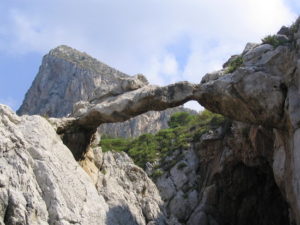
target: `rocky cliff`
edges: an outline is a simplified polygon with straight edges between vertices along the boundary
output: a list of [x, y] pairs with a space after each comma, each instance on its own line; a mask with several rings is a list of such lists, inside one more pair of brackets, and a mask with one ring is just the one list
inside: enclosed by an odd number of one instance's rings
[[[78, 101], [91, 101], [97, 96], [103, 98], [110, 96], [116, 96], [124, 92], [134, 90], [149, 84], [147, 80], [143, 75], [129, 76], [99, 61], [85, 53], [76, 50], [67, 46], [59, 46], [48, 53], [44, 57], [38, 73], [31, 87], [26, 94], [25, 98], [17, 114], [22, 115], [26, 114], [31, 115], [36, 114], [51, 117], [61, 117], [66, 116], [72, 112], [73, 106]], [[167, 127], [167, 122], [173, 113], [179, 111], [190, 111], [181, 107], [173, 109], [168, 109], [162, 112], [149, 112], [131, 119], [123, 123], [113, 124], [102, 124], [99, 129], [100, 133], [115, 137], [119, 136], [126, 137], [134, 137], [146, 133], [154, 133], [159, 130]]]
[[[206, 75], [199, 84], [182, 82], [163, 87], [148, 85], [114, 94], [100, 95], [96, 92], [90, 101], [82, 101], [75, 104], [71, 117], [44, 119], [38, 116], [28, 116], [18, 117], [5, 106], [1, 106], [0, 143], [3, 165], [1, 172], [1, 218], [4, 224], [152, 224], [190, 224], [218, 225], [283, 224], [300, 224], [300, 193], [299, 189], [300, 177], [299, 108], [300, 48], [300, 18], [291, 28], [283, 27], [276, 35], [265, 38], [261, 44], [248, 44], [242, 53], [229, 59], [222, 70]], [[141, 169], [132, 164], [125, 154], [103, 153], [92, 146], [97, 142], [96, 129], [102, 123], [121, 122], [151, 110], [162, 110], [180, 105], [190, 100], [195, 100], [212, 111], [223, 114], [233, 121], [230, 126], [212, 129], [193, 140], [189, 149], [180, 149], [172, 156], [177, 160], [170, 170], [157, 179], [157, 185], [165, 202], [165, 210], [160, 207], [162, 202], [155, 187]], [[176, 153], [182, 156], [176, 159]], [[184, 162], [188, 166], [179, 166]]]
[[164, 205], [166, 209], [166, 214], [169, 219], [169, 223], [174, 225], [217, 224], [249, 225], [256, 224], [293, 224], [293, 218], [290, 213], [290, 207], [281, 192], [275, 181], [271, 165], [273, 161], [272, 150], [274, 139], [271, 132], [261, 127], [254, 126], [238, 122], [234, 122], [229, 126], [224, 126], [210, 130], [199, 138], [193, 141], [191, 147], [187, 149], [179, 149], [168, 157], [168, 161], [164, 160], [164, 163], [172, 162], [173, 166], [165, 171], [156, 181], [161, 196], [164, 201]]
[[117, 225], [164, 224], [164, 216], [160, 207], [162, 202], [155, 186], [143, 171], [132, 163], [130, 158], [124, 154], [114, 153], [102, 154], [100, 149], [88, 150], [86, 158], [79, 163], [75, 161], [73, 156], [69, 149], [64, 145], [52, 126], [45, 118], [38, 116], [26, 116], [18, 117], [14, 112], [4, 105], [0, 105], [0, 147], [1, 151], [0, 184], [0, 224], [20, 224], [33, 225], [48, 224], [63, 225], [72, 224], [97, 225], [104, 224]]
[[[58, 131], [63, 137], [64, 143], [68, 145], [73, 142], [74, 137], [79, 137], [88, 132], [92, 133], [99, 124], [107, 122], [119, 122], [150, 110], [162, 110], [182, 104], [187, 101], [194, 100], [211, 110], [225, 115], [232, 119], [260, 127], [254, 132], [252, 139], [252, 147], [244, 157], [248, 158], [258, 150], [258, 158], [262, 158], [270, 168], [271, 173], [281, 194], [289, 206], [289, 218], [290, 222], [300, 223], [300, 199], [298, 187], [299, 181], [299, 125], [299, 75], [300, 22], [299, 20], [289, 28], [283, 27], [276, 35], [265, 38], [261, 44], [248, 44], [242, 54], [233, 57], [224, 65], [224, 69], [205, 76], [200, 84], [191, 84], [187, 82], [178, 83], [164, 87], [146, 86], [130, 92], [125, 93], [117, 97], [111, 97], [107, 99], [96, 99], [92, 102], [81, 102], [75, 106], [74, 117], [65, 122], [64, 125], [58, 126]], [[219, 192], [212, 194], [213, 198], [217, 196], [224, 197], [223, 201], [229, 204], [236, 198], [240, 199], [239, 202], [248, 201], [238, 196], [234, 196], [235, 191], [230, 184], [221, 196]], [[237, 172], [245, 169], [245, 173], [253, 174], [255, 178], [258, 171], [249, 171], [244, 168], [246, 162], [238, 160], [238, 155], [236, 161], [242, 163], [235, 166], [241, 167]], [[89, 139], [93, 135], [87, 135], [83, 140], [75, 139], [82, 143], [81, 149], [72, 149], [79, 152], [84, 150], [88, 144], [84, 139]], [[234, 212], [229, 218], [230, 223], [237, 224], [240, 213]], [[239, 187], [234, 181], [233, 173], [228, 172], [228, 181], [220, 179], [219, 182], [232, 182]], [[229, 150], [226, 154], [233, 154], [237, 151], [246, 151], [238, 146], [234, 149], [228, 146]], [[264, 143], [264, 134], [268, 134], [269, 142]], [[248, 192], [250, 183], [245, 185], [244, 191]], [[259, 218], [258, 223], [263, 224], [264, 218]], [[227, 217], [231, 210], [220, 216]], [[237, 210], [240, 208], [235, 206], [231, 209]], [[215, 221], [222, 221], [222, 219], [215, 219]], [[265, 167], [262, 171], [268, 171]], [[262, 176], [262, 180], [267, 179]], [[250, 209], [245, 206], [245, 210]], [[228, 209], [224, 207], [224, 212]]]

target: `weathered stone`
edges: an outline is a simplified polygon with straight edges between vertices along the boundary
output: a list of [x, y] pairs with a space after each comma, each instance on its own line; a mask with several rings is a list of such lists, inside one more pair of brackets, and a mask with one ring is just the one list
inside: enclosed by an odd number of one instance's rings
[[284, 26], [282, 26], [278, 32], [277, 33], [277, 34], [289, 36], [290, 34], [290, 29], [288, 27]]
[[[169, 204], [170, 221], [175, 223], [200, 224], [230, 224], [234, 225], [267, 224], [300, 224], [300, 194], [299, 190], [300, 176], [300, 153], [299, 106], [300, 72], [299, 63], [299, 50], [295, 45], [300, 41], [299, 20], [290, 31], [291, 42], [275, 47], [265, 44], [250, 48], [243, 55], [243, 65], [228, 75], [222, 70], [211, 76], [206, 76], [200, 84], [182, 82], [164, 87], [148, 85], [139, 88], [139, 83], [133, 84], [135, 90], [129, 89], [123, 93], [107, 89], [104, 97], [97, 94], [91, 102], [81, 103], [75, 107], [76, 118], [57, 120], [50, 119], [65, 143], [75, 155], [79, 155], [81, 164], [90, 177], [78, 166], [47, 121], [39, 117], [18, 117], [4, 107], [1, 107], [0, 148], [3, 154], [0, 173], [12, 179], [2, 179], [0, 196], [3, 203], [0, 210], [3, 223], [17, 224], [25, 218], [33, 219], [27, 224], [48, 223], [66, 224], [71, 223], [92, 224], [99, 223], [114, 224], [144, 224], [163, 221], [159, 205], [160, 199], [148, 197], [157, 194], [154, 186], [141, 169], [129, 163], [126, 155], [109, 153], [101, 157], [90, 153], [93, 134], [99, 124], [110, 122], [120, 122], [150, 110], [161, 110], [180, 105], [189, 100], [195, 100], [212, 111], [221, 113], [232, 119], [250, 124], [234, 123], [229, 130], [221, 129], [219, 133], [214, 131], [201, 137], [198, 143], [193, 143], [193, 150], [197, 152], [199, 165], [179, 170], [179, 163], [193, 162], [187, 159], [180, 160], [171, 170], [170, 175], [164, 175], [165, 179], [170, 179], [177, 192], [173, 194], [171, 190], [166, 193]], [[192, 172], [198, 167], [195, 183], [190, 181], [191, 177], [186, 175]], [[31, 204], [37, 210], [39, 217], [32, 217]], [[188, 196], [198, 196], [199, 202], [194, 202]], [[33, 191], [28, 195], [23, 192], [28, 188]], [[197, 186], [194, 190], [189, 189], [193, 183]], [[95, 206], [100, 213], [94, 214]], [[71, 184], [67, 192], [64, 188]], [[97, 192], [93, 184], [93, 180], [97, 187]], [[197, 208], [190, 209], [190, 204]], [[75, 57], [73, 61], [81, 60]], [[89, 206], [94, 206], [91, 212]], [[106, 203], [101, 196], [105, 196]], [[79, 204], [85, 201], [85, 205]]]
[[[134, 165], [133, 161], [124, 153], [102, 153], [100, 148], [91, 149], [84, 154], [84, 159], [77, 163], [70, 151], [65, 145], [47, 120], [39, 116], [26, 116], [18, 117], [7, 107], [0, 104], [0, 131], [1, 137], [0, 142], [1, 160], [0, 173], [0, 217], [5, 224], [62, 224], [83, 224], [90, 225], [95, 224], [120, 225], [127, 224], [142, 225], [152, 221], [159, 225], [165, 224], [165, 218], [161, 208], [162, 203], [158, 191], [153, 183], [142, 169]], [[56, 119], [50, 119], [55, 123]]]
[[170, 212], [172, 212], [172, 214], [176, 216], [176, 217], [179, 221], [181, 220], [185, 220], [187, 216], [188, 206], [188, 200], [187, 202], [184, 198], [184, 193], [180, 191], [178, 191], [175, 197], [170, 201], [169, 206]]
[[22, 105], [18, 111], [18, 114], [27, 114], [31, 115], [35, 114], [46, 115], [52, 117], [60, 117], [65, 116], [71, 112], [74, 104], [81, 100], [85, 101], [93, 98], [93, 96], [102, 97], [118, 94], [139, 88], [148, 84], [147, 80], [142, 75], [131, 77], [112, 68], [84, 53], [78, 51], [67, 46], [60, 46], [50, 51], [44, 58], [40, 70], [26, 96]]
[[[42, 64], [38, 73], [31, 87], [27, 93], [23, 103], [18, 111], [20, 115], [28, 114], [30, 115], [37, 114], [49, 117], [60, 117], [69, 115], [72, 112], [74, 103], [82, 101], [75, 106], [78, 113], [85, 108], [86, 101], [92, 102], [96, 99], [106, 99], [113, 96], [117, 96], [125, 92], [135, 90], [149, 84], [144, 75], [140, 74], [134, 76], [130, 76], [116, 70], [84, 53], [71, 48], [67, 46], [59, 46], [44, 56]], [[112, 137], [135, 137], [145, 133], [154, 133], [161, 129], [168, 128], [167, 122], [173, 113], [179, 111], [192, 111], [180, 107], [175, 109], [169, 109], [163, 112], [148, 112], [144, 114], [123, 123], [113, 124], [103, 124], [98, 131], [102, 134], [108, 135]]]
[[43, 118], [39, 116], [27, 116], [19, 117], [6, 106], [0, 105], [0, 132], [1, 136], [0, 141], [1, 160], [0, 173], [6, 178], [1, 180], [2, 186], [0, 191], [1, 205], [0, 216], [5, 224], [82, 224], [107, 224], [105, 220], [108, 210], [108, 206], [105, 202], [102, 196], [98, 195], [96, 189], [91, 180], [74, 159], [70, 151], [63, 143], [50, 124]]
[[254, 49], [256, 47], [260, 45], [256, 43], [247, 43], [242, 53], [242, 55], [245, 55], [246, 54], [250, 51]]
[[[120, 224], [136, 224], [142, 225], [151, 222], [155, 222], [156, 225], [161, 225], [165, 224], [165, 219], [161, 208], [163, 203], [161, 199], [158, 191], [154, 183], [150, 180], [145, 172], [134, 164], [132, 160], [125, 153], [107, 152], [103, 156], [99, 170], [96, 186], [99, 194], [103, 195], [111, 210], [117, 209]], [[131, 218], [131, 217], [135, 218], [136, 223], [128, 220], [123, 220], [123, 218]]]
[[167, 177], [166, 175], [159, 178], [158, 179], [156, 183], [157, 186], [160, 191], [160, 194], [163, 200], [165, 201], [169, 201], [176, 193], [176, 189], [174, 184], [170, 177]]

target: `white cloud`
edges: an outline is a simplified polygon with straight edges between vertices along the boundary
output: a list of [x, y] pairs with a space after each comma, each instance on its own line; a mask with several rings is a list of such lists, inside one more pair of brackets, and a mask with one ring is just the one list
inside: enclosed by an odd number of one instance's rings
[[[98, 0], [64, 0], [66, 1], [56, 0], [48, 1], [30, 0], [22, 4], [7, 9], [5, 21], [10, 22], [2, 24], [5, 28], [6, 32], [5, 36], [10, 37], [0, 44], [0, 48], [10, 52], [23, 53], [34, 51], [45, 53], [51, 48], [61, 44], [66, 44], [89, 53], [103, 61], [129, 74], [144, 73], [151, 82], [163, 85], [180, 80], [187, 80], [195, 82], [199, 82], [205, 73], [220, 67], [225, 60], [231, 55], [240, 52], [247, 41], [258, 42], [265, 35], [276, 32], [283, 24], [290, 24], [296, 17], [286, 5], [284, 0], [239, 0], [155, 0], [149, 1], [133, 0], [129, 1], [115, 0], [110, 1]], [[179, 71], [177, 56], [168, 51], [168, 46], [182, 36], [188, 37], [190, 44], [188, 59], [183, 69]]]
[[178, 64], [175, 57], [172, 55], [169, 54], [165, 56], [162, 62], [162, 71], [160, 71], [166, 75], [170, 76], [175, 75], [178, 73]]

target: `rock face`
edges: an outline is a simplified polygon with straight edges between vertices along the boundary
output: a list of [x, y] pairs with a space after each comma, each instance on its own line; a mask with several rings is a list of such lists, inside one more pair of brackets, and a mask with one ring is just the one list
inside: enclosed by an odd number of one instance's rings
[[39, 116], [28, 116], [18, 117], [7, 107], [0, 105], [0, 127], [1, 137], [0, 141], [1, 157], [1, 224], [106, 224], [106, 215], [108, 212], [108, 206], [102, 196], [98, 195], [95, 187], [88, 176], [74, 159], [70, 151], [61, 141], [55, 131], [47, 121]]
[[[18, 117], [5, 107], [1, 105], [0, 124], [1, 139], [0, 143], [3, 165], [0, 178], [2, 223], [13, 224], [25, 223], [30, 224], [119, 224], [164, 224], [163, 210], [159, 206], [161, 201], [154, 186], [144, 173], [130, 162], [126, 155], [110, 153], [102, 154], [91, 147], [97, 139], [94, 134], [101, 123], [120, 122], [151, 110], [162, 110], [180, 105], [190, 100], [196, 100], [208, 109], [225, 115], [236, 121], [228, 128], [223, 128], [219, 131], [213, 130], [201, 136], [174, 166], [157, 181], [162, 196], [165, 201], [170, 224], [236, 225], [265, 224], [300, 224], [300, 124], [299, 120], [300, 58], [300, 18], [292, 27], [281, 29], [278, 35], [272, 36], [269, 42], [258, 45], [248, 44], [241, 55], [233, 57], [225, 64], [222, 70], [206, 75], [200, 84], [182, 82], [163, 87], [148, 85], [126, 89], [116, 93], [108, 90], [106, 96], [96, 91], [90, 100], [77, 103], [70, 118], [54, 119], [49, 120], [63, 140], [62, 142], [48, 122], [37, 116]], [[66, 146], [67, 145], [81, 166], [80, 168]], [[236, 59], [241, 59], [239, 66], [233, 67]], [[182, 166], [187, 161], [190, 166]]]
[[164, 201], [167, 214], [169, 218], [170, 224], [181, 224], [179, 221], [186, 225], [186, 221], [190, 218], [192, 213], [199, 204], [199, 181], [201, 180], [198, 174], [199, 164], [199, 160], [194, 147], [190, 148], [185, 150], [179, 149], [170, 156], [163, 160], [167, 164], [174, 162], [174, 166], [168, 168], [164, 168], [167, 172], [165, 173], [156, 180], [156, 184], [161, 196]]
[[[79, 224], [91, 225], [96, 224], [122, 225], [127, 224], [131, 225], [144, 224], [164, 224], [164, 216], [160, 209], [161, 200], [156, 187], [140, 168], [133, 165], [131, 160], [125, 155], [108, 153], [103, 155], [101, 151], [95, 149], [95, 157], [86, 157], [85, 161], [80, 162], [81, 166], [75, 160], [69, 149], [63, 144], [60, 138], [47, 120], [39, 116], [25, 116], [19, 117], [6, 106], [0, 105], [0, 148], [1, 152], [0, 181], [0, 224], [51, 224], [56, 225]], [[93, 160], [93, 165], [97, 165], [106, 170], [107, 176], [99, 172], [96, 184], [91, 172], [93, 168], [86, 163], [88, 159]], [[143, 186], [135, 185], [132, 179], [144, 181], [138, 183]], [[106, 198], [109, 194], [117, 194], [114, 199]], [[130, 189], [125, 185], [132, 185]], [[97, 167], [93, 170], [97, 172]]]
[[[96, 97], [92, 102], [82, 102], [76, 105], [73, 115], [75, 118], [70, 122], [57, 128], [62, 135], [66, 134], [63, 141], [67, 144], [70, 137], [80, 136], [84, 132], [94, 130], [99, 124], [109, 122], [120, 122], [150, 110], [162, 110], [180, 105], [190, 100], [196, 100], [201, 104], [212, 111], [223, 114], [234, 120], [260, 126], [262, 130], [258, 134], [270, 133], [272, 148], [268, 150], [270, 157], [265, 156], [264, 148], [260, 149], [255, 145], [252, 150], [262, 151], [263, 155], [259, 155], [271, 166], [271, 171], [279, 188], [281, 193], [287, 201], [290, 207], [290, 220], [300, 224], [300, 193], [298, 189], [300, 181], [299, 154], [300, 150], [299, 133], [299, 97], [300, 57], [299, 53], [300, 41], [300, 19], [286, 33], [284, 39], [281, 34], [270, 37], [277, 42], [264, 43], [260, 45], [248, 45], [241, 55], [242, 62], [239, 68], [230, 69], [226, 68], [220, 71], [205, 76], [200, 84], [191, 84], [187, 82], [178, 83], [164, 87], [152, 86], [148, 85], [133, 91], [127, 92], [117, 97], [113, 96], [106, 99]], [[211, 220], [205, 215], [200, 213], [197, 220], [209, 221], [203, 224], [215, 224], [215, 219]], [[254, 176], [260, 171], [250, 171], [242, 165], [239, 170]], [[224, 194], [224, 202], [228, 198], [235, 199], [234, 192], [227, 193], [227, 189]], [[213, 187], [207, 194], [207, 198], [215, 196]], [[264, 218], [260, 218], [257, 224], [263, 224]], [[231, 217], [230, 221], [240, 221], [235, 217]], [[232, 175], [230, 172], [226, 177], [230, 180]], [[243, 190], [248, 191], [249, 184]], [[259, 141], [263, 136], [257, 136]], [[226, 179], [219, 181], [227, 183]], [[260, 179], [265, 180], [264, 174]], [[224, 65], [230, 65], [230, 61]], [[238, 206], [233, 208], [238, 210]]]
[[[272, 170], [272, 149], [275, 139], [272, 132], [264, 128], [237, 122], [233, 122], [229, 127], [224, 126], [210, 131], [191, 143], [191, 147], [187, 149], [180, 149], [174, 152], [167, 160], [173, 162], [173, 166], [157, 179], [156, 184], [165, 203], [166, 210], [170, 223], [174, 225], [217, 224], [249, 225], [254, 224], [289, 224], [293, 221], [289, 216], [289, 207], [275, 182]], [[165, 158], [164, 163], [168, 164]]]
[[[116, 96], [125, 92], [137, 89], [148, 84], [147, 80], [143, 75], [129, 76], [98, 61], [85, 53], [80, 52], [67, 46], [60, 46], [50, 51], [44, 57], [38, 73], [31, 87], [27, 93], [23, 103], [17, 113], [20, 115], [28, 114], [33, 115], [37, 114], [52, 117], [61, 117], [66, 116], [72, 112], [73, 106], [78, 101], [93, 101], [94, 97], [105, 99], [111, 96]], [[148, 112], [144, 115], [139, 116], [123, 123], [113, 124], [103, 124], [99, 129], [100, 133], [115, 137], [133, 137], [138, 136], [144, 133], [154, 133], [163, 128], [167, 128], [167, 122], [173, 112], [189, 110], [181, 107], [177, 109], [170, 109], [163, 112]]]
[[67, 46], [60, 46], [50, 51], [44, 57], [38, 73], [31, 87], [26, 95], [23, 103], [17, 113], [21, 115], [27, 114], [32, 115], [37, 114], [42, 115], [46, 115], [50, 117], [61, 117], [65, 116], [71, 112], [74, 104], [81, 100], [92, 100], [94, 93], [103, 97], [108, 96], [115, 96], [121, 93], [139, 88], [146, 85], [148, 83], [145, 77], [141, 75], [132, 77], [118, 71], [98, 61], [85, 53], [80, 52]]
[[[163, 203], [161, 199], [158, 191], [155, 185], [143, 170], [135, 165], [132, 160], [124, 153], [107, 152], [103, 154], [102, 162], [96, 185], [99, 194], [105, 198], [111, 209], [115, 210], [114, 215], [118, 220], [120, 225], [127, 224], [146, 224], [150, 223], [159, 224], [165, 224], [165, 219], [160, 207]], [[128, 209], [127, 214], [126, 211], [120, 209], [120, 207], [124, 207]], [[132, 223], [133, 217], [137, 222]]]

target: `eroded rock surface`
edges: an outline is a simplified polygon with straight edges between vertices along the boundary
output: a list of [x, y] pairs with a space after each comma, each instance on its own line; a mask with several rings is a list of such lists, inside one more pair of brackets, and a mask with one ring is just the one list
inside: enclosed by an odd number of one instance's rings
[[83, 100], [92, 100], [95, 94], [104, 98], [108, 96], [115, 96], [124, 92], [137, 89], [149, 83], [143, 75], [137, 75], [132, 77], [112, 68], [84, 53], [63, 45], [51, 50], [44, 58], [38, 73], [31, 87], [26, 95], [23, 103], [17, 113], [21, 115], [26, 114], [32, 115], [37, 114], [42, 115], [46, 115], [50, 117], [61, 117], [65, 116], [71, 112], [74, 104], [78, 101]]
[[[195, 209], [199, 204], [199, 182], [200, 178], [198, 175], [199, 164], [199, 160], [195, 151], [193, 147], [186, 149], [179, 149], [171, 155], [164, 159], [164, 169], [166, 172], [161, 176], [157, 178], [156, 183], [158, 189], [165, 204], [166, 211], [170, 221], [169, 224], [185, 224]], [[171, 163], [175, 164], [168, 168]]]
[[[117, 225], [130, 224], [134, 225], [147, 224], [164, 224], [164, 215], [160, 207], [161, 200], [156, 187], [140, 168], [136, 167], [126, 155], [109, 153], [102, 156], [102, 151], [96, 150], [93, 157], [86, 157], [86, 161], [76, 162], [70, 150], [66, 147], [49, 122], [41, 116], [17, 116], [10, 108], [0, 104], [0, 159], [1, 163], [0, 170], [0, 224], [23, 224], [27, 225], [40, 224], [62, 225], [75, 224], [89, 225], [98, 224]], [[105, 168], [109, 176], [101, 173], [97, 167]], [[95, 160], [88, 165], [87, 159]], [[144, 182], [138, 182], [141, 178]], [[131, 185], [131, 189], [125, 185]], [[136, 182], [130, 181], [135, 178]]]
[[[80, 107], [76, 106], [73, 114], [76, 118], [71, 127], [82, 127], [86, 129], [95, 129], [99, 124], [109, 122], [120, 122], [150, 110], [162, 110], [180, 105], [190, 100], [196, 100], [208, 109], [225, 115], [232, 119], [252, 124], [263, 126], [275, 135], [275, 140], [273, 144], [272, 163], [272, 169], [277, 183], [282, 193], [291, 207], [291, 218], [300, 224], [300, 193], [298, 189], [300, 180], [299, 155], [299, 109], [299, 59], [300, 35], [299, 20], [291, 27], [289, 32], [279, 46], [265, 44], [248, 46], [241, 55], [242, 59], [241, 65], [229, 74], [226, 67], [221, 71], [206, 75], [200, 84], [193, 84], [186, 82], [181, 82], [164, 87], [160, 87], [148, 85], [133, 91], [127, 92], [117, 97], [112, 96], [106, 99], [96, 98], [91, 102], [79, 103]], [[276, 34], [273, 38], [282, 38]], [[63, 128], [68, 130], [70, 126]]]
[[280, 190], [276, 184], [272, 170], [272, 164], [273, 146], [275, 139], [273, 132], [262, 127], [252, 126], [248, 124], [234, 122], [231, 126], [225, 126], [211, 130], [197, 139], [191, 142], [191, 147], [187, 149], [179, 149], [165, 159], [163, 165], [169, 161], [173, 162], [171, 168], [165, 170], [166, 172], [157, 179], [156, 183], [158, 188], [165, 203], [167, 214], [169, 218], [169, 224], [176, 225], [182, 225], [186, 224], [190, 225], [201, 224], [206, 225], [213, 224], [217, 225], [226, 224], [236, 225], [269, 224], [291, 224], [293, 219], [289, 217], [289, 207]]
[[[2, 220], [13, 224], [22, 219], [32, 220], [31, 224], [53, 220], [59, 224], [95, 224], [94, 220], [104, 221], [108, 225], [111, 218], [110, 214], [124, 215], [124, 219], [136, 224], [161, 222], [159, 207], [150, 204], [158, 204], [159, 198], [148, 205], [143, 203], [140, 192], [144, 192], [141, 184], [151, 185], [139, 168], [118, 162], [119, 157], [126, 161], [126, 156], [107, 153], [102, 164], [90, 155], [93, 134], [98, 126], [103, 123], [124, 121], [135, 116], [151, 110], [162, 110], [180, 105], [190, 100], [195, 100], [210, 110], [223, 114], [242, 123], [234, 122], [232, 127], [220, 136], [208, 133], [195, 143], [193, 150], [199, 157], [197, 173], [200, 177], [195, 193], [184, 188], [189, 182], [188, 173], [179, 170], [179, 165], [173, 167], [160, 183], [162, 187], [166, 187], [162, 195], [167, 202], [167, 212], [171, 218], [170, 224], [221, 224], [245, 225], [256, 224], [300, 224], [300, 127], [299, 81], [300, 75], [300, 19], [291, 28], [281, 29], [280, 33], [272, 37], [280, 41], [278, 46], [271, 43], [257, 45], [249, 44], [240, 56], [242, 60], [241, 64], [236, 68], [228, 70], [230, 65], [237, 57], [233, 57], [225, 65], [224, 69], [205, 76], [200, 84], [182, 82], [163, 87], [148, 85], [134, 88], [123, 93], [107, 91], [108, 95], [100, 95], [96, 92], [92, 99], [76, 104], [72, 115], [75, 118], [51, 120], [64, 142], [78, 159], [87, 174], [80, 168], [47, 122], [39, 117], [17, 117], [2, 107], [2, 129], [1, 150], [4, 155], [2, 159], [7, 168], [14, 160], [9, 157], [17, 157], [24, 167], [12, 164], [14, 169], [4, 170], [0, 182], [3, 191]], [[36, 201], [32, 201], [38, 216], [32, 219], [28, 197], [25, 197], [23, 184], [30, 182], [30, 187], [38, 196]], [[105, 190], [113, 195], [104, 201], [101, 191], [108, 185], [116, 187], [126, 191], [121, 196], [110, 190]], [[86, 209], [82, 202], [88, 205], [94, 202], [100, 211], [100, 216]], [[61, 188], [72, 184], [71, 191], [77, 186], [76, 199]], [[54, 176], [56, 168], [66, 171], [67, 176]], [[118, 206], [124, 199], [135, 199], [134, 203]], [[99, 174], [105, 167], [114, 178]], [[125, 187], [121, 181], [126, 177], [132, 181]], [[41, 188], [45, 182], [54, 187], [49, 190]], [[95, 193], [101, 206], [96, 204], [91, 193]], [[121, 209], [133, 212], [128, 214], [120, 214]], [[9, 191], [15, 189], [17, 193], [12, 198]], [[41, 163], [46, 169], [34, 170]], [[47, 171], [47, 175], [39, 176], [39, 171]], [[84, 181], [80, 182], [76, 174], [81, 174]], [[127, 189], [135, 192], [134, 196], [129, 196]], [[137, 176], [146, 181], [136, 183]], [[34, 204], [41, 199], [45, 202], [40, 205]], [[145, 193], [153, 193], [155, 189], [151, 188]], [[25, 157], [37, 159], [28, 161], [29, 167]], [[190, 197], [196, 202], [183, 200]], [[48, 196], [56, 201], [49, 203]], [[22, 174], [26, 174], [27, 180], [23, 180]], [[133, 169], [137, 174], [127, 172]], [[120, 168], [110, 167], [120, 164]], [[117, 207], [114, 211], [109, 205]], [[120, 224], [120, 220], [111, 223]], [[51, 149], [51, 154], [46, 153]]]
[[[93, 102], [95, 98], [100, 99], [106, 99], [112, 96], [117, 96], [125, 92], [138, 89], [148, 84], [147, 79], [142, 75], [130, 76], [119, 71], [111, 67], [84, 53], [63, 45], [52, 50], [44, 57], [38, 73], [31, 87], [28, 91], [20, 108], [17, 112], [20, 116], [25, 114], [32, 115], [36, 114], [51, 117], [61, 117], [66, 116], [72, 112], [73, 106], [77, 101], [89, 101]], [[148, 112], [144, 115], [141, 115], [136, 118], [132, 118], [124, 123], [112, 124], [103, 124], [99, 129], [99, 133], [115, 137], [135, 137], [145, 133], [154, 133], [161, 129], [167, 128], [167, 122], [172, 114], [177, 111], [188, 111], [182, 107], [173, 109], [169, 109], [163, 112]]]
[[143, 170], [134, 164], [131, 158], [124, 153], [108, 152], [103, 154], [102, 162], [96, 185], [98, 191], [106, 200], [109, 206], [112, 210], [117, 209], [121, 206], [129, 208], [127, 214], [124, 211], [116, 210], [116, 216], [119, 220], [119, 225], [128, 224], [128, 225], [133, 223], [129, 220], [124, 220], [124, 218], [130, 218], [130, 216], [136, 218], [136, 224], [140, 225], [149, 223], [154, 224], [161, 225], [165, 224], [165, 219], [162, 208], [163, 203], [155, 185]]
[[106, 215], [108, 211], [108, 206], [102, 196], [98, 195], [97, 191], [90, 178], [78, 164], [69, 150], [62, 142], [51, 125], [43, 118], [39, 116], [27, 116], [19, 117], [6, 106], [0, 105], [0, 127], [1, 139], [0, 137], [1, 161], [1, 213], [0, 218], [2, 224], [59, 224], [63, 225], [68, 224], [105, 224]]

